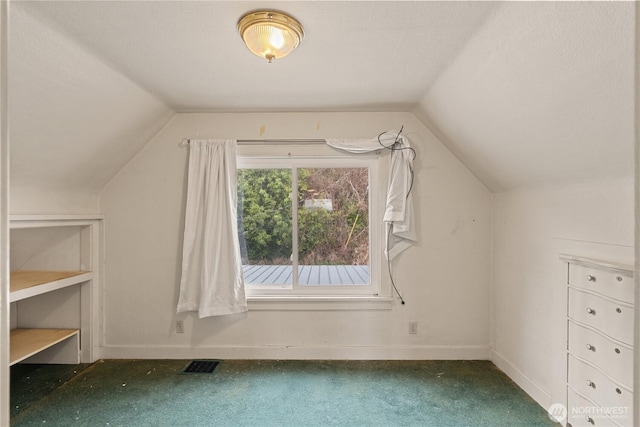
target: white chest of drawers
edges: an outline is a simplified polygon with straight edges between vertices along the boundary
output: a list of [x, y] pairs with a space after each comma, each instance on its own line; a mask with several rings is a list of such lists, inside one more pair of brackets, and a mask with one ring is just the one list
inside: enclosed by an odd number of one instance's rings
[[567, 402], [567, 424], [573, 427], [588, 426], [631, 426], [633, 418], [633, 353], [634, 287], [633, 266], [571, 255], [560, 255], [567, 266]]

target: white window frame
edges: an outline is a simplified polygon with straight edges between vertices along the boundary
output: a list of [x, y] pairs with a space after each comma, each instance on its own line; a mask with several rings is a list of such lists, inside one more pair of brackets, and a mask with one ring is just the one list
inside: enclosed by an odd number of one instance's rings
[[[284, 169], [317, 168], [368, 168], [369, 172], [369, 285], [327, 285], [299, 286], [296, 279], [292, 285], [277, 289], [272, 286], [268, 289], [245, 283], [245, 291], [249, 300], [259, 300], [263, 297], [303, 298], [310, 297], [312, 302], [324, 298], [348, 298], [355, 297], [356, 299], [379, 298], [383, 295], [381, 280], [382, 253], [381, 240], [384, 233], [384, 227], [381, 220], [382, 216], [381, 194], [382, 190], [379, 171], [380, 157], [374, 153], [364, 155], [326, 156], [293, 156], [289, 155], [277, 156], [237, 156], [237, 169]], [[297, 263], [297, 204], [293, 198], [292, 208], [293, 232], [293, 253]], [[292, 188], [295, 189], [296, 174], [292, 172]], [[291, 197], [298, 197], [294, 193]]]

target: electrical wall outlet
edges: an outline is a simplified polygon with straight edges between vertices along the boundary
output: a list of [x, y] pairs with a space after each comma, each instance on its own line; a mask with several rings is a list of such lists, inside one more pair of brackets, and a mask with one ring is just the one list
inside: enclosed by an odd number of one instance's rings
[[409, 322], [409, 334], [417, 334], [418, 322], [414, 322]]
[[184, 332], [184, 324], [183, 320], [177, 320], [176, 323], [176, 333], [179, 334], [183, 334]]

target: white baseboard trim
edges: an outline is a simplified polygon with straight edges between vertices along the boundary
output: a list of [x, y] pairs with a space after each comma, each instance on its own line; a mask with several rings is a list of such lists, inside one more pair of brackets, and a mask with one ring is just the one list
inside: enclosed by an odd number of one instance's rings
[[499, 353], [493, 349], [491, 351], [492, 354], [491, 361], [510, 378], [542, 407], [547, 410], [551, 404], [551, 394], [546, 390], [540, 386], [534, 381], [508, 361]]
[[311, 360], [491, 360], [491, 349], [487, 346], [365, 346], [360, 347], [320, 346], [219, 346], [203, 347], [108, 345], [99, 349], [98, 353], [101, 359], [248, 359]]

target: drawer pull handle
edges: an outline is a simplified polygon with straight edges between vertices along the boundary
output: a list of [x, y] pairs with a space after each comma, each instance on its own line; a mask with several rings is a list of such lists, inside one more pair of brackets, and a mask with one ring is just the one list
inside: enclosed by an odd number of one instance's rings
[[597, 314], [595, 313], [597, 312], [593, 309], [589, 307], [586, 310], [587, 313], [593, 315]]
[[621, 282], [623, 280], [621, 276], [617, 276], [616, 279], [617, 281]]
[[593, 419], [589, 416], [588, 415], [586, 416], [585, 417], [586, 422], [591, 423], [589, 424], [595, 425], [595, 423]]
[[620, 388], [616, 388], [617, 395], [618, 394], [622, 394], [622, 392]]
[[616, 312], [619, 313], [621, 313], [622, 312], [620, 308], [616, 308]]
[[596, 281], [596, 277], [592, 275], [587, 275], [587, 281], [591, 282], [595, 282]]
[[596, 350], [595, 346], [591, 345], [592, 344], [587, 344], [586, 346], [587, 350], [589, 350], [595, 352]]
[[591, 387], [595, 389], [596, 388], [596, 384], [590, 380], [587, 380], [587, 386]]
[[620, 354], [620, 352], [621, 352], [619, 348], [616, 348], [614, 349], [615, 353]]

